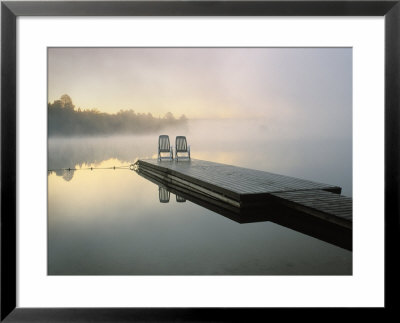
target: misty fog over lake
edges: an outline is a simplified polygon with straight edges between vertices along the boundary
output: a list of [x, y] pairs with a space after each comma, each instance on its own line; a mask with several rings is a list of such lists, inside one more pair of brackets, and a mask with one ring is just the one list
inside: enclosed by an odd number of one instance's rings
[[[63, 168], [108, 167], [132, 164], [137, 158], [150, 158], [156, 156], [158, 135], [69, 138], [49, 138], [48, 170], [56, 170], [48, 174], [49, 202], [49, 274], [102, 274], [106, 275], [153, 274], [161, 275], [178, 274], [272, 274], [352, 274], [352, 252], [270, 222], [240, 224], [190, 202], [177, 203], [172, 193], [170, 203], [164, 204], [159, 202], [158, 187], [129, 169], [59, 170]], [[329, 184], [341, 186], [345, 196], [352, 196], [352, 151], [351, 142], [338, 138], [320, 138], [286, 139], [270, 138], [264, 124], [258, 120], [234, 120], [189, 120], [188, 129], [173, 128], [167, 131], [173, 146], [175, 135], [186, 135], [192, 152], [192, 158], [207, 160], [283, 174]]]
[[[343, 188], [342, 194], [352, 197], [352, 142], [345, 138], [326, 138], [322, 137], [288, 138], [270, 135], [265, 129], [264, 123], [256, 119], [240, 120], [211, 120], [190, 120], [188, 127], [166, 129], [165, 133], [170, 136], [171, 145], [174, 145], [175, 136], [185, 134], [192, 148], [193, 158], [212, 161], [287, 175], [339, 186]], [[66, 168], [87, 167], [91, 165], [96, 165], [111, 158], [116, 159], [122, 164], [131, 164], [138, 158], [156, 158], [158, 134], [136, 136], [101, 136], [80, 138], [76, 137], [49, 137], [48, 142], [49, 149], [48, 162], [48, 170]]]

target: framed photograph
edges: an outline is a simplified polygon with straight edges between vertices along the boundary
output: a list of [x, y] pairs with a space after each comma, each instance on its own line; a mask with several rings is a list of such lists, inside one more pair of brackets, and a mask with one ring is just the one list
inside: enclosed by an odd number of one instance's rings
[[230, 321], [272, 308], [395, 308], [391, 292], [399, 286], [394, 267], [398, 251], [399, 103], [399, 27], [400, 4], [396, 1], [139, 1], [43, 2], [3, 1], [1, 8], [2, 39], [1, 154], [1, 320], [8, 321], [201, 321], [205, 320]]

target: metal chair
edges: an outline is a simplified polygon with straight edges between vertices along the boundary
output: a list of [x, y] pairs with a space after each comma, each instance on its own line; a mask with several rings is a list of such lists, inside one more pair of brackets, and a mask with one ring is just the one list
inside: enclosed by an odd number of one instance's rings
[[[173, 151], [171, 146], [170, 145], [169, 136], [167, 135], [161, 135], [159, 136], [158, 147], [158, 160], [161, 161], [162, 159], [173, 160]], [[162, 156], [162, 153], [168, 153], [168, 156]]]
[[[190, 160], [190, 146], [187, 145], [186, 137], [184, 136], [178, 136], [176, 137], [175, 146], [175, 157], [177, 162], [180, 159], [185, 159]], [[178, 153], [181, 154], [186, 154], [186, 156], [179, 156]]]

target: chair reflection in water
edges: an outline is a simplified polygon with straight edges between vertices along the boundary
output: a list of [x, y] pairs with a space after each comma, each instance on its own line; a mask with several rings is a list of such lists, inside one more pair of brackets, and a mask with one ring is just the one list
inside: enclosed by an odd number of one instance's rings
[[[176, 161], [183, 159], [190, 160], [190, 146], [187, 145], [186, 137], [184, 136], [178, 136], [176, 137], [175, 146], [175, 157]], [[180, 154], [184, 154], [183, 156]]]
[[[173, 160], [173, 153], [172, 148], [170, 145], [169, 136], [167, 135], [161, 135], [159, 136], [158, 147], [158, 160], [160, 161], [164, 159], [171, 160]], [[166, 157], [165, 154], [165, 153], [167, 153]]]
[[186, 199], [178, 195], [176, 195], [176, 202], [181, 203], [187, 202], [186, 201]]
[[160, 203], [169, 203], [170, 197], [170, 192], [166, 189], [160, 186], [159, 187], [159, 199]]
[[[166, 188], [159, 186], [159, 199], [160, 203], [169, 203], [170, 199], [170, 193]], [[187, 202], [186, 201], [186, 199], [178, 195], [176, 195], [176, 202], [181, 203]]]

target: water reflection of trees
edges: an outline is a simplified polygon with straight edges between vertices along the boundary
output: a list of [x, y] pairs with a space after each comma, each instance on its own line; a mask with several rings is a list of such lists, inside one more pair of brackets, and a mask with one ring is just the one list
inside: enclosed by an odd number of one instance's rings
[[67, 181], [70, 181], [72, 178], [74, 174], [74, 170], [69, 170], [63, 169], [65, 170], [56, 170], [55, 173], [57, 176], [62, 176], [63, 179]]
[[60, 176], [67, 181], [70, 181], [74, 175], [74, 169], [99, 165], [103, 162], [110, 159], [116, 159], [121, 164], [131, 163], [137, 158], [150, 158], [156, 153], [157, 143], [153, 136], [114, 136], [110, 137], [73, 138], [48, 138], [48, 170], [54, 170], [55, 176]]

